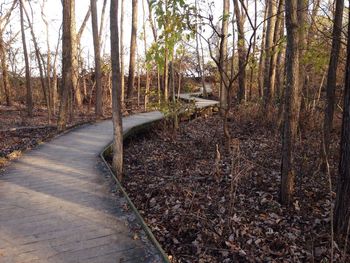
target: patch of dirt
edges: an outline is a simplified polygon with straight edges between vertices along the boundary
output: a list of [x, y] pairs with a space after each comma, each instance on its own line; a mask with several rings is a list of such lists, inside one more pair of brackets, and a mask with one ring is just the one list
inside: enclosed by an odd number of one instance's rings
[[[328, 178], [319, 170], [319, 128], [308, 131], [299, 140], [296, 152], [296, 168], [297, 174], [295, 200], [290, 210], [282, 207], [279, 203], [281, 143], [279, 132], [260, 117], [252, 118], [242, 118], [239, 112], [234, 112], [230, 118], [230, 130], [232, 135], [231, 152], [226, 148], [220, 116], [201, 117], [189, 122], [183, 122], [177, 132], [173, 133], [166, 128], [156, 129], [141, 136], [128, 139], [125, 143], [124, 159], [125, 163], [125, 178], [123, 183], [129, 195], [162, 246], [174, 262], [330, 262], [330, 208], [335, 196], [334, 192], [329, 191]], [[330, 160], [332, 171], [337, 168], [338, 134], [333, 134], [332, 149], [334, 158]], [[342, 244], [336, 244], [334, 251], [334, 262], [341, 262]], [[332, 175], [333, 187], [337, 178]]]

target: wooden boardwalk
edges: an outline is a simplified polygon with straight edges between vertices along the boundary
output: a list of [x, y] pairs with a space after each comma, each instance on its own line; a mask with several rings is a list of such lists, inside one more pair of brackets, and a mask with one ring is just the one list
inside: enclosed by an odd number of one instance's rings
[[[128, 221], [133, 220], [133, 215], [123, 211], [122, 207], [124, 202], [121, 197], [111, 194], [110, 180], [105, 178], [108, 174], [97, 155], [112, 140], [112, 121], [104, 121], [99, 123], [78, 128], [30, 151], [9, 166], [4, 173], [0, 174], [0, 263], [15, 262], [21, 263], [28, 262], [114, 262], [160, 262], [157, 250], [148, 242], [143, 233], [138, 233], [139, 238], [135, 240], [135, 235], [127, 225]], [[137, 125], [156, 119], [162, 118], [162, 114], [158, 112], [153, 112], [132, 116], [124, 119], [124, 125], [125, 131]]]
[[[195, 105], [197, 109], [201, 109], [209, 107], [217, 106], [220, 103], [217, 101], [207, 99], [199, 98], [198, 96], [202, 95], [202, 89], [201, 87], [201, 91], [193, 93], [185, 93], [179, 94], [178, 98], [188, 101], [194, 101]], [[210, 85], [206, 85], [206, 90], [208, 94], [212, 93], [212, 90]]]
[[[0, 173], [0, 263], [44, 262], [46, 263], [89, 262], [113, 263], [126, 262], [162, 262], [158, 251], [148, 239], [137, 223], [135, 216], [131, 211], [125, 211], [126, 203], [123, 197], [118, 196], [113, 189], [110, 176], [98, 155], [112, 139], [112, 121], [104, 121], [91, 125], [87, 125], [73, 130], [50, 141], [30, 151], [7, 167], [5, 172]], [[136, 126], [164, 118], [162, 113], [156, 111], [148, 113], [134, 115], [123, 119], [124, 133]]]

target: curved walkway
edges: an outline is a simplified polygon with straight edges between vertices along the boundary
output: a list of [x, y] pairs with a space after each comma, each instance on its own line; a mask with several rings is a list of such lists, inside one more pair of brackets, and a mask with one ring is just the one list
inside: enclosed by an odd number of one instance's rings
[[[46, 262], [44, 263], [91, 262], [115, 263], [120, 262], [161, 262], [160, 255], [141, 230], [134, 215], [126, 209], [126, 203], [124, 199], [116, 194], [112, 187], [111, 180], [106, 168], [98, 156], [103, 149], [112, 139], [112, 121], [104, 121], [92, 125], [88, 125], [75, 129], [48, 142], [27, 153], [22, 157], [7, 167], [6, 171], [0, 174], [0, 262], [5, 263]], [[138, 114], [123, 119], [123, 125], [124, 133], [136, 126], [163, 118], [162, 113], [156, 111], [148, 113]]]

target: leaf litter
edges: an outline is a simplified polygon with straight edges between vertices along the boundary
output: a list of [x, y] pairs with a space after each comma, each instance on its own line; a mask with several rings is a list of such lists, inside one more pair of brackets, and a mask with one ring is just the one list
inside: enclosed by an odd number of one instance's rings
[[[286, 209], [279, 204], [280, 169], [281, 144], [278, 131], [259, 120], [231, 118], [229, 123], [232, 138], [230, 151], [226, 145], [219, 115], [200, 117], [190, 122], [182, 122], [178, 131], [173, 132], [166, 127], [154, 129], [144, 134], [133, 137], [125, 142], [125, 179], [123, 184], [131, 198], [160, 243], [173, 262], [330, 262], [330, 207], [334, 199], [334, 193], [329, 193], [328, 178], [319, 170], [319, 135], [316, 129], [310, 131], [299, 141], [296, 152], [296, 168], [297, 174], [295, 198], [292, 208]], [[334, 171], [336, 164], [338, 146], [336, 136], [332, 144], [334, 158], [330, 160]], [[335, 243], [334, 262], [341, 262], [342, 256], [341, 244]], [[336, 177], [332, 176], [334, 186]]]

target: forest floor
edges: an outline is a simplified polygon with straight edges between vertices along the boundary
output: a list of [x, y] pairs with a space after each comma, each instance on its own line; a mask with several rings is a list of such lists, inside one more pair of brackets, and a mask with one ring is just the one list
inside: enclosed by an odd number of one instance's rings
[[[9, 106], [0, 105], [0, 169], [4, 168], [10, 161], [17, 158], [26, 150], [34, 147], [41, 143], [46, 141], [60, 133], [56, 130], [57, 119], [57, 115], [51, 119], [51, 124], [48, 124], [47, 111], [46, 107], [42, 107], [36, 106], [33, 113], [33, 117], [30, 118], [26, 115], [25, 106], [15, 103], [14, 106], [8, 107]], [[74, 118], [68, 118], [68, 129], [72, 128], [79, 125], [96, 122], [96, 120], [93, 107], [90, 111], [86, 105], [82, 110], [74, 112]], [[133, 104], [132, 113], [143, 112], [143, 106], [138, 107], [134, 101]], [[104, 118], [111, 118], [111, 110], [106, 108]], [[124, 116], [129, 114], [125, 111], [124, 111]]]
[[[229, 152], [222, 130], [222, 122], [219, 115], [203, 116], [188, 122], [182, 122], [178, 130], [174, 132], [162, 125], [145, 133], [129, 139], [125, 142], [125, 178], [123, 183], [129, 195], [162, 246], [173, 262], [330, 262], [331, 245], [331, 204], [334, 200], [335, 194], [336, 171], [338, 156], [339, 134], [333, 133], [331, 149], [333, 158], [329, 160], [331, 171], [332, 192], [330, 191], [329, 177], [320, 170], [320, 130], [317, 122], [304, 122], [304, 131], [299, 139], [296, 151], [296, 194], [294, 203], [288, 210], [279, 204], [281, 141], [278, 129], [263, 117], [256, 105], [250, 105], [245, 110], [235, 109], [228, 120], [232, 138]], [[341, 262], [343, 244], [335, 243], [333, 262]], [[322, 120], [321, 115], [312, 119]], [[348, 257], [344, 262], [350, 262]]]

